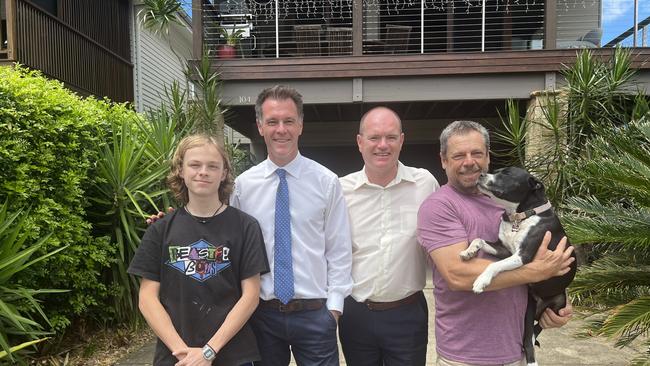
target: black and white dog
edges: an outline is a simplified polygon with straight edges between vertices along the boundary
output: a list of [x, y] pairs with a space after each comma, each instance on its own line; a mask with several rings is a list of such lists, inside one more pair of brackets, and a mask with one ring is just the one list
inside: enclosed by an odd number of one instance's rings
[[[511, 167], [498, 170], [493, 174], [482, 174], [478, 182], [478, 189], [506, 209], [500, 224], [498, 241], [489, 243], [480, 238], [472, 241], [467, 249], [460, 253], [461, 259], [468, 260], [476, 256], [480, 249], [497, 257], [502, 260], [490, 264], [474, 282], [473, 291], [480, 294], [491, 282], [493, 278], [501, 272], [514, 269], [532, 261], [546, 232], [552, 232], [552, 239], [548, 246], [549, 250], [554, 250], [559, 242], [566, 234], [559, 220], [546, 197], [543, 184], [536, 178], [521, 168]], [[541, 282], [530, 284], [528, 305], [526, 314], [523, 344], [528, 365], [536, 365], [533, 346], [542, 327], [533, 323], [538, 320], [547, 307], [557, 312], [566, 305], [566, 289], [573, 279], [576, 271], [575, 253], [571, 253], [574, 258], [569, 272], [562, 276], [556, 276]]]

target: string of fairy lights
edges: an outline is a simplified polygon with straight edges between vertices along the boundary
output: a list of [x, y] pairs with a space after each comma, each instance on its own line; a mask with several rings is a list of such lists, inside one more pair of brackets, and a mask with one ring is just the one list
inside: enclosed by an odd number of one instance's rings
[[[353, 5], [353, 0], [282, 0], [278, 2], [280, 16], [285, 18], [291, 14], [299, 13], [309, 18], [329, 17], [330, 19], [343, 18], [350, 15]], [[462, 11], [469, 12], [471, 8], [484, 6], [482, 0], [362, 0], [364, 7], [373, 8], [384, 6], [389, 13], [398, 14], [403, 10], [421, 6], [421, 1], [424, 8], [443, 11]], [[275, 16], [275, 0], [248, 0], [248, 10], [257, 17], [266, 18]], [[490, 3], [496, 6], [496, 11], [502, 11], [509, 12], [512, 6], [524, 7], [525, 12], [528, 8], [544, 3], [544, 0], [491, 0]], [[592, 6], [596, 4], [597, 0], [558, 0], [558, 8], [571, 8]], [[228, 6], [244, 3], [240, 0], [226, 0]], [[325, 14], [323, 9], [327, 9], [330, 14]]]
[[[326, 20], [338, 19], [342, 21], [351, 19], [354, 0], [277, 0], [279, 19], [283, 20], [299, 14], [301, 18], [315, 20], [319, 19]], [[371, 11], [378, 12], [381, 7], [389, 15], [400, 15], [403, 11], [422, 7], [426, 10], [460, 12], [468, 13], [474, 8], [483, 6], [483, 0], [361, 0], [366, 12]], [[231, 10], [231, 13], [250, 14], [259, 21], [269, 22], [275, 19], [276, 13], [276, 0], [226, 0], [220, 4]], [[512, 9], [516, 8], [518, 12], [528, 12], [530, 8], [537, 8], [544, 4], [544, 0], [485, 0], [498, 12], [510, 13]], [[558, 9], [568, 10], [571, 8], [595, 6], [599, 0], [557, 0]]]

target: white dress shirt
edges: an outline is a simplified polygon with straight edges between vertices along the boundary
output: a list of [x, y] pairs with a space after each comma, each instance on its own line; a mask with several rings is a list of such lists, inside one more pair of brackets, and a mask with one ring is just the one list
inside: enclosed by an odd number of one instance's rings
[[352, 269], [353, 286], [352, 295], [357, 302], [368, 300], [378, 302], [388, 302], [402, 299], [424, 288], [426, 281], [426, 265], [427, 255], [416, 240], [417, 214], [420, 205], [439, 185], [431, 173], [424, 169], [408, 167], [399, 162], [396, 177], [385, 187], [369, 182], [364, 169], [340, 178], [351, 221], [353, 262]]
[[[337, 176], [328, 169], [312, 160], [298, 155], [293, 161], [281, 168], [285, 169], [289, 193], [292, 236], [292, 257], [294, 276], [294, 298], [301, 299], [327, 298], [327, 308], [331, 310], [343, 311], [344, 298], [350, 294], [352, 286], [351, 272], [351, 244], [348, 213]], [[259, 221], [263, 234], [270, 266], [270, 272], [261, 276], [261, 290], [260, 297], [264, 300], [274, 299], [274, 229], [276, 193], [279, 182], [279, 178], [275, 172], [279, 168], [269, 158], [236, 177], [235, 188], [230, 200], [231, 205], [253, 216]]]

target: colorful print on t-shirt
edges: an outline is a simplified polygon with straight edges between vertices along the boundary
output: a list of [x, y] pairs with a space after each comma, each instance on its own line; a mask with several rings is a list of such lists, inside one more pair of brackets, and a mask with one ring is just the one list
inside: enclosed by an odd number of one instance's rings
[[231, 265], [229, 254], [230, 249], [225, 246], [217, 246], [217, 247], [202, 239], [188, 246], [179, 246], [169, 245], [169, 260], [165, 263], [188, 276], [202, 282], [216, 275]]

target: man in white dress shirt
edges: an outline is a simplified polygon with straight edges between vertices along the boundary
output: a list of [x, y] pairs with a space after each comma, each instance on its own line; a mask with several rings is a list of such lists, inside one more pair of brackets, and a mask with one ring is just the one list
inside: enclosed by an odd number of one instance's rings
[[[336, 332], [338, 319], [343, 311], [344, 299], [351, 293], [351, 244], [349, 222], [346, 205], [337, 176], [322, 165], [300, 155], [298, 148], [298, 140], [303, 128], [302, 97], [295, 89], [283, 86], [276, 86], [260, 92], [255, 106], [258, 131], [265, 141], [268, 153], [267, 159], [239, 176], [235, 182], [235, 188], [230, 204], [255, 217], [259, 222], [262, 229], [271, 271], [261, 277], [260, 305], [251, 319], [262, 358], [261, 365], [289, 365], [291, 351], [299, 365], [339, 365]], [[283, 278], [277, 278], [276, 264], [282, 262], [276, 254], [276, 195], [285, 176], [288, 189], [290, 216], [290, 274]], [[285, 303], [278, 294], [278, 290], [293, 276], [292, 298]]]
[[393, 111], [385, 107], [377, 107], [370, 110], [361, 118], [357, 143], [364, 161], [363, 169], [340, 179], [350, 215], [352, 234], [352, 277], [354, 283], [352, 293], [345, 301], [345, 314], [341, 317], [339, 333], [345, 358], [348, 365], [358, 366], [369, 365], [425, 365], [428, 336], [428, 313], [426, 301], [422, 291], [425, 285], [426, 254], [416, 241], [417, 211], [423, 200], [440, 186], [428, 170], [404, 166], [398, 159], [404, 139], [399, 116]]

